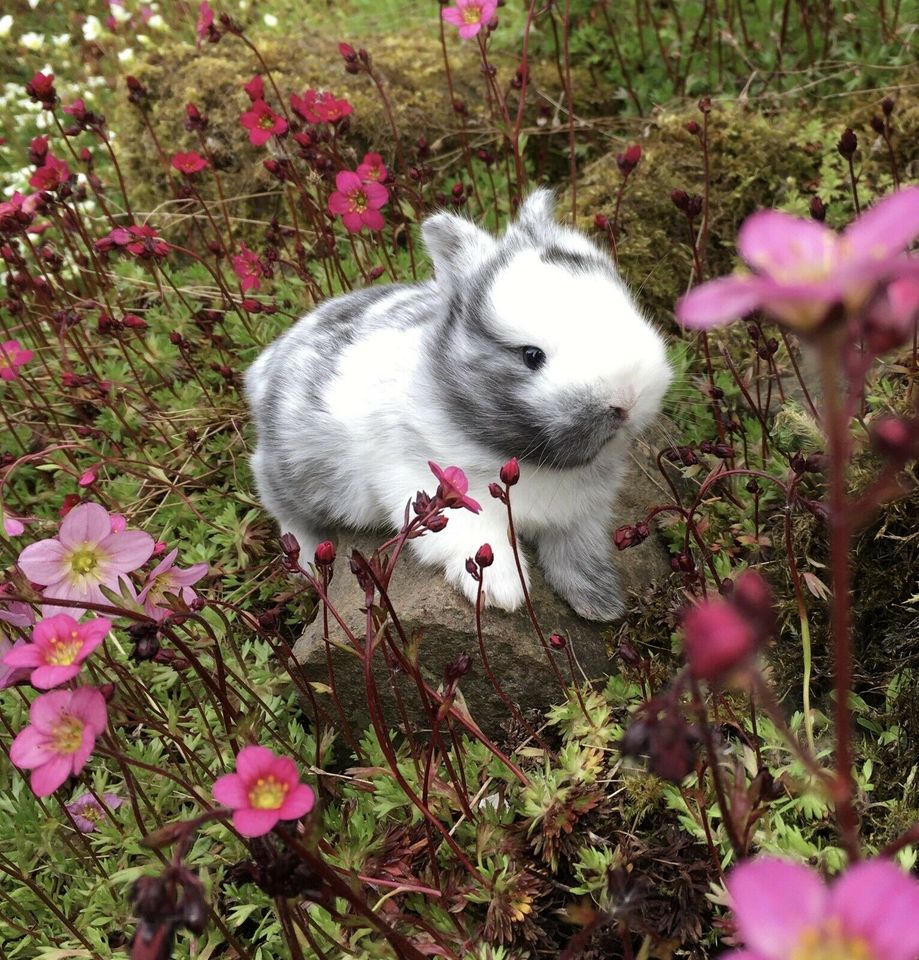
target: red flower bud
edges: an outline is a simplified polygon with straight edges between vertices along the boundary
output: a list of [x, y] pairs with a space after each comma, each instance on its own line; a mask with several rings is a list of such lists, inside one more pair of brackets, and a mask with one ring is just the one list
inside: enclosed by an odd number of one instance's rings
[[549, 636], [548, 641], [549, 644], [553, 649], [558, 650], [564, 649], [567, 645], [567, 640], [564, 636], [557, 633], [554, 633]]
[[857, 137], [851, 128], [846, 128], [837, 144], [837, 149], [841, 156], [847, 159], [851, 159], [854, 155], [858, 146], [858, 142]]
[[479, 567], [484, 568], [492, 565], [494, 561], [494, 556], [493, 551], [490, 545], [486, 543], [482, 545], [476, 553], [475, 558], [475, 562]]
[[325, 540], [317, 546], [314, 559], [317, 567], [329, 567], [334, 563], [336, 555], [336, 550], [334, 545], [330, 540]]
[[520, 474], [519, 463], [515, 456], [501, 467], [499, 475], [502, 482], [508, 486], [513, 486], [518, 482]]
[[642, 150], [640, 145], [636, 144], [629, 147], [622, 153], [617, 155], [616, 160], [620, 171], [627, 177], [634, 170], [641, 158], [642, 154]]

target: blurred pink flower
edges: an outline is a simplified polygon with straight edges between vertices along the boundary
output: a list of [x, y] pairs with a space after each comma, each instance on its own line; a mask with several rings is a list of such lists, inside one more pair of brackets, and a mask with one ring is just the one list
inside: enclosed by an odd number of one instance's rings
[[18, 378], [18, 369], [32, 359], [34, 355], [33, 351], [22, 347], [18, 340], [8, 340], [0, 344], [0, 379], [11, 381]]
[[234, 272], [239, 280], [243, 292], [259, 289], [263, 272], [258, 255], [247, 247], [245, 243], [241, 243], [240, 254], [232, 255], [231, 260]]
[[114, 793], [106, 792], [102, 797], [105, 807], [91, 794], [87, 793], [65, 805], [80, 832], [86, 833], [95, 831], [99, 822], [106, 817], [105, 806], [110, 810], [115, 810], [122, 804], [122, 799]]
[[453, 466], [442, 468], [430, 460], [427, 464], [439, 482], [437, 494], [447, 507], [467, 509], [474, 513], [480, 513], [481, 505], [476, 501], [466, 495], [468, 490], [468, 480], [465, 474], [459, 467]]
[[249, 132], [249, 139], [252, 144], [258, 146], [264, 145], [273, 136], [285, 133], [288, 128], [287, 122], [270, 108], [264, 100], [255, 100], [250, 109], [242, 114], [240, 119], [242, 124]]
[[108, 602], [100, 590], [100, 585], [117, 591], [121, 580], [148, 560], [155, 546], [152, 537], [141, 531], [112, 532], [112, 521], [107, 511], [97, 503], [80, 503], [71, 510], [61, 523], [58, 537], [39, 541], [26, 547], [19, 556], [19, 566], [30, 581], [43, 586], [44, 614], [67, 613], [76, 618], [81, 617], [85, 609], [54, 607], [53, 600], [69, 600], [104, 604]]
[[49, 152], [44, 163], [32, 175], [29, 181], [30, 186], [38, 190], [54, 190], [69, 179], [71, 172], [67, 163]]
[[96, 739], [105, 729], [107, 724], [107, 709], [105, 699], [100, 691], [91, 687], [82, 687], [76, 690], [52, 691], [38, 696], [30, 706], [30, 725], [20, 732], [12, 742], [9, 753], [12, 763], [22, 769], [32, 769], [31, 784], [34, 793], [39, 796], [49, 796], [72, 775], [79, 773], [85, 765], [94, 747]]
[[724, 955], [725, 960], [800, 960], [807, 958], [832, 958], [836, 960], [914, 960], [919, 954], [919, 883], [888, 860], [863, 861], [849, 868], [829, 886], [809, 867], [775, 858], [759, 858], [739, 864], [729, 875], [727, 884], [739, 933], [746, 947]]
[[677, 318], [685, 326], [703, 329], [733, 320], [761, 308], [789, 327], [806, 333], [822, 324], [832, 306], [841, 302], [851, 313], [862, 308], [880, 283], [919, 271], [918, 263], [903, 256], [903, 252], [919, 233], [919, 185], [889, 195], [859, 217], [840, 234], [815, 221], [799, 219], [778, 211], [762, 211], [749, 217], [738, 232], [738, 252], [754, 272], [716, 279], [695, 288], [675, 305]]
[[8, 537], [16, 537], [22, 535], [25, 530], [25, 525], [21, 520], [9, 514], [0, 505], [0, 516], [2, 516], [2, 524], [4, 532]]
[[210, 166], [209, 161], [198, 153], [194, 151], [182, 153], [177, 153], [172, 156], [171, 161], [172, 167], [187, 177], [192, 177], [206, 168]]
[[196, 25], [197, 45], [200, 47], [201, 42], [208, 37], [214, 21], [214, 15], [208, 0], [203, 0], [199, 3], [198, 10], [198, 17]]
[[336, 123], [353, 112], [353, 107], [346, 98], [337, 98], [329, 91], [318, 91], [314, 89], [309, 89], [301, 96], [290, 94], [290, 104], [292, 109], [308, 122], [313, 124], [326, 123]]
[[139, 602], [143, 604], [146, 613], [157, 621], [164, 619], [171, 611], [165, 606], [167, 595], [180, 597], [186, 604], [190, 604], [198, 595], [191, 586], [207, 574], [209, 567], [207, 563], [200, 563], [184, 570], [174, 566], [179, 550], [173, 548], [151, 572], [138, 597]]
[[256, 73], [251, 79], [243, 88], [251, 102], [264, 99], [264, 83], [262, 77]]
[[357, 166], [357, 173], [361, 180], [365, 182], [372, 182], [383, 183], [387, 177], [387, 169], [383, 163], [381, 155], [377, 153], [368, 153], [364, 155], [362, 163]]
[[42, 619], [32, 630], [32, 642], [8, 651], [3, 655], [2, 662], [6, 667], [31, 668], [30, 682], [35, 688], [43, 690], [53, 688], [77, 676], [82, 668], [82, 663], [102, 642], [112, 626], [109, 620], [102, 618], [79, 624], [70, 615], [60, 614]]
[[388, 200], [388, 191], [381, 184], [373, 182], [363, 183], [358, 174], [350, 171], [341, 171], [336, 178], [336, 191], [331, 194], [328, 203], [329, 212], [341, 216], [345, 227], [350, 233], [358, 232], [365, 226], [374, 231], [381, 230], [385, 222], [379, 210]]
[[482, 28], [490, 21], [495, 14], [497, 7], [497, 0], [456, 0], [456, 6], [443, 9], [441, 15], [444, 21], [458, 28], [459, 36], [463, 39], [470, 39], [478, 34]]
[[236, 772], [222, 776], [214, 782], [213, 794], [217, 802], [232, 809], [234, 826], [243, 835], [249, 837], [261, 836], [272, 830], [279, 820], [294, 820], [308, 813], [315, 805], [315, 794], [309, 786], [300, 783], [297, 768], [293, 760], [287, 757], [277, 756], [269, 749], [259, 746], [247, 746], [240, 750], [236, 758]]

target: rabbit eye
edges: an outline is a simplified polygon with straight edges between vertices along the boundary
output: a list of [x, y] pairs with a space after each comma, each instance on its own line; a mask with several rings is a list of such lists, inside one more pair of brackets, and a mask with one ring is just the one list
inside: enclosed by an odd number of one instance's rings
[[533, 346], [525, 346], [522, 351], [524, 363], [532, 370], [537, 370], [545, 363], [546, 357], [545, 353], [537, 347]]

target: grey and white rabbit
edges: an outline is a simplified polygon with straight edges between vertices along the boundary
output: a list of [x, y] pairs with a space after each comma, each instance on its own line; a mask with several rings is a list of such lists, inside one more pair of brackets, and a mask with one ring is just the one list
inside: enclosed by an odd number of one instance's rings
[[435, 488], [428, 462], [459, 466], [469, 477], [469, 494], [482, 504], [481, 514], [452, 510], [445, 529], [410, 541], [419, 561], [442, 567], [448, 580], [474, 601], [477, 589], [464, 564], [486, 542], [496, 558], [484, 575], [486, 602], [511, 611], [522, 603], [523, 593], [508, 539], [506, 508], [487, 493], [503, 462], [519, 457], [522, 477], [511, 493], [516, 528], [533, 545], [548, 582], [582, 617], [613, 620], [623, 608], [612, 558], [611, 508], [626, 466], [631, 438], [656, 415], [671, 378], [663, 340], [632, 300], [605, 253], [579, 232], [554, 222], [552, 194], [539, 189], [526, 200], [515, 223], [497, 240], [464, 218], [445, 213], [432, 216], [422, 224], [423, 239], [434, 266], [433, 281], [372, 287], [329, 300], [307, 315], [265, 349], [246, 373], [246, 390], [259, 436], [251, 463], [261, 500], [285, 532], [295, 535], [306, 559], [333, 527], [400, 529], [407, 502], [418, 490]]

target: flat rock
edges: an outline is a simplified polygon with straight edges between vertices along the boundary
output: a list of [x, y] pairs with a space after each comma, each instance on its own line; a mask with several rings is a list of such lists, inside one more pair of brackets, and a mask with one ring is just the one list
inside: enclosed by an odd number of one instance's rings
[[[436, 688], [442, 683], [445, 667], [464, 652], [472, 657], [472, 669], [458, 685], [472, 718], [490, 736], [499, 736], [502, 725], [512, 714], [488, 677], [477, 640], [474, 609], [461, 593], [446, 584], [439, 570], [419, 565], [407, 550], [400, 557], [388, 591], [406, 636], [421, 635], [419, 661], [426, 680]], [[525, 609], [511, 614], [486, 607], [482, 619], [483, 638], [490, 671], [504, 693], [530, 721], [536, 721], [552, 705], [564, 699], [556, 669], [567, 683], [572, 678], [572, 665], [564, 651], [546, 651]], [[610, 671], [607, 644], [612, 625], [583, 620], [548, 587], [536, 565], [531, 566], [531, 599], [544, 636], [557, 632], [567, 638], [577, 681], [600, 679]], [[329, 593], [330, 601], [358, 638], [366, 634], [363, 595], [345, 560], [355, 548], [368, 558], [385, 536], [341, 530], [336, 542], [339, 559]], [[339, 702], [353, 729], [360, 730], [370, 722], [361, 660], [347, 650], [346, 635], [331, 617], [329, 653]], [[646, 443], [635, 447], [632, 467], [616, 509], [616, 526], [642, 520], [651, 506], [668, 500]], [[666, 549], [655, 535], [640, 545], [615, 556], [624, 590], [641, 592], [670, 571]], [[392, 675], [379, 648], [375, 654], [375, 679], [383, 700], [386, 725], [397, 728], [401, 722], [400, 707], [392, 692], [395, 686], [413, 725], [426, 725], [416, 686], [402, 674]], [[328, 684], [329, 660], [320, 617], [307, 627], [293, 650], [308, 680]], [[333, 723], [340, 715], [328, 692], [317, 695]]]

